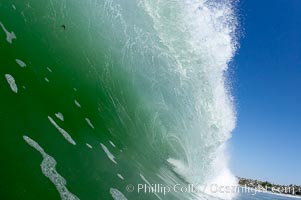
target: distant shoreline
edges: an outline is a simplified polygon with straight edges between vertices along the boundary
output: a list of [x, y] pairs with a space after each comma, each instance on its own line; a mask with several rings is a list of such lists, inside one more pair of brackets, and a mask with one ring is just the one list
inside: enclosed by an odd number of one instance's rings
[[239, 185], [242, 187], [245, 187], [250, 188], [259, 192], [268, 193], [276, 195], [291, 197], [296, 198], [301, 198], [301, 186], [295, 185], [284, 185], [274, 184], [267, 181], [262, 181], [250, 179], [243, 178], [241, 177], [237, 177], [239, 181]]

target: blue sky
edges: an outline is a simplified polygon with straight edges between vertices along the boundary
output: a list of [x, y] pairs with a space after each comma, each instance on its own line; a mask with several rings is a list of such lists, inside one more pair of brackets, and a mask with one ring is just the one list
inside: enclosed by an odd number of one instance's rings
[[232, 64], [234, 74], [232, 78], [233, 84], [233, 94], [236, 100], [237, 119], [237, 126], [230, 141], [231, 161], [231, 168], [234, 173], [239, 176], [264, 180], [268, 180], [275, 183], [286, 184], [301, 184], [301, 0], [241, 0], [239, 7], [244, 35], [240, 40], [240, 48]]

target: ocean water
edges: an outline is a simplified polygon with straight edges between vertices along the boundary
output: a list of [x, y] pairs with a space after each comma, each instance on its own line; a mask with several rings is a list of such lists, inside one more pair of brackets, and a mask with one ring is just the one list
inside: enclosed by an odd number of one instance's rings
[[259, 192], [257, 193], [246, 193], [238, 194], [235, 198], [235, 199], [240, 200], [296, 200], [301, 199], [299, 198], [301, 197], [297, 198], [293, 196], [281, 195], [279, 195], [268, 193]]
[[228, 167], [227, 142], [235, 125], [235, 111], [231, 94], [231, 82], [227, 76], [229, 64], [235, 54], [237, 43], [236, 35], [237, 23], [234, 1], [204, 0], [176, 0], [172, 1], [154, 0], [45, 0], [41, 1], [29, 0], [0, 0], [0, 160], [1, 166], [0, 199], [48, 200], [59, 199], [113, 199], [117, 200], [180, 199], [233, 199], [235, 194], [217, 193], [207, 190], [199, 192], [170, 192], [163, 194], [161, 190], [154, 192], [138, 190], [139, 187], [149, 188], [157, 184], [167, 189], [177, 185], [185, 187], [190, 184], [201, 185], [237, 185], [236, 179]]

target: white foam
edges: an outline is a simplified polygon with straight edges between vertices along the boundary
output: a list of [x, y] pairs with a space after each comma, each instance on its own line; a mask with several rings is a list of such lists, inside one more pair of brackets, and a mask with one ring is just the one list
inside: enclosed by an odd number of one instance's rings
[[13, 4], [12, 3], [12, 7], [15, 11], [16, 10], [16, 6]]
[[90, 144], [86, 143], [86, 146], [91, 149], [93, 149], [93, 148]]
[[49, 115], [48, 118], [49, 120], [53, 125], [63, 136], [68, 142], [74, 145], [76, 145], [76, 143], [68, 133], [63, 129], [59, 126], [57, 124]]
[[116, 147], [116, 145], [111, 141], [108, 142], [114, 147]]
[[23, 68], [26, 67], [26, 63], [19, 59], [17, 59], [15, 60], [18, 65]]
[[91, 128], [94, 129], [94, 127], [89, 118], [85, 118], [86, 121]]
[[57, 162], [56, 161], [52, 156], [48, 155], [40, 145], [36, 142], [27, 136], [23, 136], [23, 138], [27, 143], [29, 145], [35, 149], [42, 155], [43, 159], [43, 160], [40, 166], [41, 166], [42, 173], [54, 184], [56, 188], [59, 193], [62, 200], [80, 200], [77, 196], [70, 192], [66, 186], [67, 184], [66, 180], [56, 171], [56, 166]]
[[14, 32], [9, 32], [2, 23], [0, 20], [0, 25], [5, 33], [6, 34], [6, 38], [7, 42], [11, 44], [13, 39], [16, 39], [16, 34], [15, 36]]
[[127, 198], [118, 190], [114, 188], [110, 188], [110, 192], [114, 200], [127, 200]]
[[168, 157], [167, 162], [172, 165], [174, 171], [178, 174], [182, 176], [187, 177], [189, 173], [189, 167], [186, 165], [180, 160], [178, 160], [173, 158], [169, 158]]
[[114, 163], [117, 164], [117, 162], [115, 160], [115, 156], [110, 152], [106, 146], [101, 143], [100, 144], [101, 146], [104, 151], [109, 159]]
[[58, 112], [59, 113], [55, 113], [55, 116], [62, 121], [64, 121], [64, 117], [62, 113]]
[[81, 104], [76, 100], [74, 100], [75, 105], [80, 108], [81, 108]]
[[13, 76], [9, 74], [5, 74], [5, 77], [11, 89], [14, 93], [17, 93], [18, 92], [18, 88], [16, 84], [15, 80]]
[[45, 76], [44, 80], [49, 83], [49, 79], [46, 77]]
[[124, 180], [124, 178], [121, 174], [117, 174], [118, 177], [122, 180]]
[[[237, 180], [232, 174], [230, 170], [225, 167], [223, 167], [222, 171], [218, 174], [220, 175], [216, 177], [215, 176], [213, 180], [209, 180], [205, 185], [213, 185], [226, 186], [230, 186], [237, 187], [238, 185], [236, 184]], [[209, 194], [213, 196], [216, 196], [223, 199], [232, 199], [233, 194], [231, 194], [235, 192], [224, 194], [222, 193], [224, 192], [219, 192], [213, 191], [209, 188], [206, 188], [205, 191], [208, 195]], [[229, 183], [234, 183], [233, 185], [229, 185]]]

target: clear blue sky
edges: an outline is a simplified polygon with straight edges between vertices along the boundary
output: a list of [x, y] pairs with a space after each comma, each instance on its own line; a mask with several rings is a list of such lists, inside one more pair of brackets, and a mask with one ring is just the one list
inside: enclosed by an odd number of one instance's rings
[[236, 129], [230, 142], [231, 160], [231, 166], [232, 170], [236, 175], [245, 177], [271, 181], [271, 182], [283, 184], [301, 184], [301, 0], [241, 0], [239, 7], [244, 35], [240, 40], [240, 48], [234, 60], [233, 67], [234, 74], [232, 78], [233, 84], [233, 94], [236, 100], [236, 107], [238, 120]]

